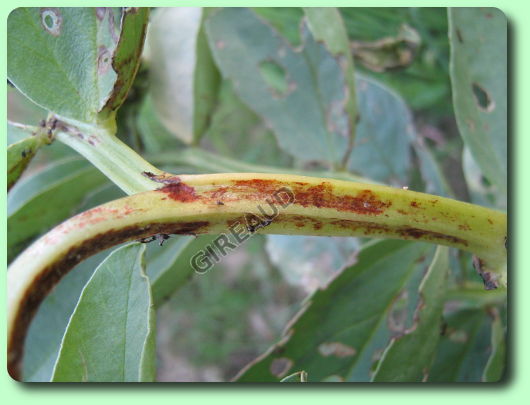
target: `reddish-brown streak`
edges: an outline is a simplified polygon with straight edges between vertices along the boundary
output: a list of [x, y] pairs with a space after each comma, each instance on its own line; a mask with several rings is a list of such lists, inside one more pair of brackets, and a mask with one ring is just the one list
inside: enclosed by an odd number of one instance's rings
[[380, 234], [394, 233], [406, 239], [422, 239], [440, 241], [444, 241], [455, 244], [459, 244], [464, 246], [468, 246], [467, 240], [450, 235], [440, 233], [407, 226], [395, 227], [379, 224], [361, 221], [341, 220], [337, 220], [330, 222], [333, 224], [344, 228], [355, 229], [363, 228], [365, 235]]
[[[310, 186], [306, 183], [300, 182], [293, 182], [292, 190], [295, 196], [295, 203], [304, 207], [313, 206], [319, 208], [332, 208], [341, 211], [347, 211], [367, 215], [378, 215], [382, 213], [391, 205], [390, 201], [382, 201], [370, 190], [361, 190], [355, 196], [351, 195], [336, 195], [330, 182], [323, 182], [317, 185]], [[253, 180], [239, 180], [234, 182], [235, 186], [262, 194], [272, 194], [283, 185], [281, 182], [274, 180], [252, 179]]]
[[176, 201], [185, 202], [190, 202], [198, 200], [200, 196], [197, 196], [193, 187], [189, 186], [181, 182], [169, 184], [157, 190], [167, 194], [169, 198]]
[[421, 206], [418, 202], [414, 201], [411, 201], [410, 204], [410, 206], [416, 208], [420, 208]]
[[8, 368], [9, 374], [16, 379], [20, 379], [20, 365], [23, 353], [24, 340], [30, 323], [41, 302], [52, 288], [65, 275], [77, 264], [86, 258], [98, 252], [126, 241], [139, 239], [159, 234], [196, 234], [209, 225], [208, 220], [182, 223], [164, 223], [150, 224], [145, 226], [135, 225], [120, 229], [112, 229], [86, 240], [82, 244], [71, 247], [62, 257], [41, 271], [38, 276], [34, 279], [22, 298], [20, 307], [18, 308], [13, 328], [13, 334], [9, 337], [8, 348], [9, 346]]

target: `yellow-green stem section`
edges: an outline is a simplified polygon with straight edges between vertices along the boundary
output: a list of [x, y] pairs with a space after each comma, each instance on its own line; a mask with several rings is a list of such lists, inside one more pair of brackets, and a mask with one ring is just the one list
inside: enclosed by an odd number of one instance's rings
[[[273, 219], [254, 229], [259, 233], [334, 236], [361, 236], [381, 238], [397, 238], [430, 242], [455, 247], [472, 252], [480, 258], [480, 269], [490, 282], [502, 286], [506, 285], [506, 256], [505, 243], [507, 228], [506, 215], [501, 212], [446, 198], [390, 187], [328, 179], [278, 174], [241, 173], [235, 174], [185, 175], [177, 177], [168, 175], [148, 180], [159, 188], [110, 202], [73, 217], [43, 236], [13, 262], [8, 271], [8, 363], [10, 373], [17, 379], [23, 350], [23, 344], [31, 318], [50, 289], [72, 268], [80, 261], [98, 251], [123, 242], [161, 233], [168, 234], [216, 234], [239, 228], [239, 232], [250, 226], [248, 220], [250, 213], [262, 217], [267, 213]], [[291, 204], [285, 204], [286, 196], [292, 196]], [[274, 195], [281, 195], [281, 200], [275, 199]], [[276, 194], [280, 189], [285, 194]]]

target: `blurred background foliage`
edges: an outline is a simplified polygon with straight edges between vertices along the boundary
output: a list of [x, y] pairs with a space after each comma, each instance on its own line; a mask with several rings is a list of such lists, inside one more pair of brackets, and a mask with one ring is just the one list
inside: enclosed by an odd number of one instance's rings
[[[154, 164], [175, 173], [237, 172], [242, 171], [294, 172], [351, 179], [359, 178], [451, 197], [505, 210], [507, 197], [483, 173], [474, 153], [462, 141], [453, 108], [450, 72], [450, 42], [448, 12], [445, 8], [339, 8], [355, 68], [359, 119], [352, 153], [343, 157], [349, 141], [343, 134], [348, 118], [344, 110], [331, 108], [323, 115], [318, 103], [340, 101], [345, 92], [344, 61], [335, 58], [314, 36], [301, 8], [209, 9], [152, 9], [142, 64], [124, 106], [118, 111], [118, 136]], [[330, 284], [356, 256], [365, 239], [280, 236], [256, 236], [204, 275], [187, 275], [164, 291], [164, 282], [156, 283], [158, 375], [160, 381], [225, 381], [233, 378], [242, 368], [281, 339], [286, 323], [313, 299], [324, 308], [323, 297], [310, 295]], [[124, 194], [64, 144], [43, 147], [8, 197], [8, 256], [11, 260], [39, 235], [71, 215]], [[502, 332], [506, 319], [505, 295], [484, 296], [468, 254], [450, 250], [449, 298], [445, 303], [445, 319], [431, 375], [423, 378], [435, 381], [479, 381], [500, 340], [492, 339], [491, 329]], [[45, 379], [57, 354], [57, 343], [83, 286], [104, 254], [98, 255], [67, 276], [46, 301], [31, 329], [25, 366], [27, 379]], [[201, 238], [176, 237], [161, 247], [151, 243], [146, 253], [148, 274], [155, 279], [176, 266], [184, 266], [180, 251], [197, 251]], [[36, 126], [48, 113], [24, 97], [15, 87], [8, 86], [8, 120]], [[370, 380], [389, 338], [388, 331], [373, 329], [381, 343], [365, 353], [367, 362], [348, 366], [350, 375], [329, 376], [333, 379]], [[419, 270], [402, 268], [409, 277], [402, 287], [411, 294], [388, 295], [394, 306], [384, 317], [399, 317], [399, 300], [411, 316], [425, 265]], [[396, 247], [396, 258], [403, 254], [428, 265], [433, 253], [427, 248]], [[8, 126], [8, 144], [24, 137], [15, 126]], [[261, 379], [259, 364], [242, 377]], [[460, 24], [475, 24], [474, 16], [458, 16]], [[288, 98], [298, 90], [303, 86], [304, 93], [294, 101]], [[49, 209], [52, 197], [61, 202], [58, 209]], [[46, 317], [46, 310], [58, 314], [53, 321]], [[276, 64], [276, 55], [286, 61], [284, 67]], [[50, 321], [56, 326], [50, 335], [41, 332], [50, 329]], [[255, 65], [259, 60], [270, 60], [268, 65]], [[358, 301], [359, 308], [370, 304]]]

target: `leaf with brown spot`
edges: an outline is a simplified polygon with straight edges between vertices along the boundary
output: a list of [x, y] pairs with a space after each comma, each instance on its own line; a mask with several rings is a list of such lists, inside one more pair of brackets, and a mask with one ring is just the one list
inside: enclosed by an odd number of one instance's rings
[[112, 68], [117, 75], [108, 98], [100, 112], [103, 117], [118, 109], [124, 101], [136, 75], [139, 66], [148, 22], [149, 12], [149, 8], [145, 7], [136, 8], [128, 7], [123, 10], [121, 21], [121, 27], [119, 41], [110, 59]]
[[388, 240], [367, 244], [358, 254], [357, 263], [346, 268], [325, 286], [309, 296], [304, 307], [286, 328], [286, 336], [240, 372], [237, 381], [248, 382], [275, 382], [279, 378], [271, 369], [277, 360], [288, 357], [292, 362], [291, 370], [305, 370], [313, 381], [322, 381], [331, 376], [339, 377], [347, 381], [370, 381], [372, 364], [378, 352], [383, 350], [392, 336], [386, 321], [392, 309], [394, 300], [405, 290], [409, 291], [408, 296], [406, 318], [403, 323], [406, 328], [412, 327], [414, 309], [417, 305], [417, 296], [413, 295], [417, 290], [424, 268], [424, 263], [420, 258], [432, 250], [424, 244]]
[[490, 341], [491, 335], [491, 319], [484, 309], [466, 309], [461, 311], [452, 312], [444, 315], [445, 329], [444, 333], [440, 338], [436, 349], [435, 358], [429, 373], [428, 382], [450, 383], [455, 382], [477, 382], [481, 381], [491, 353]]
[[454, 108], [460, 134], [483, 174], [495, 187], [498, 201], [505, 206], [507, 189], [507, 18], [499, 8], [450, 8], [448, 12], [449, 20], [449, 36], [451, 48], [451, 56], [450, 71]]
[[120, 8], [107, 8], [103, 10], [87, 7], [67, 7], [53, 8], [21, 7], [10, 12], [7, 23], [7, 71], [9, 80], [26, 96], [41, 107], [64, 117], [86, 122], [95, 122], [97, 113], [108, 97], [116, 78], [115, 72], [109, 68], [110, 58], [116, 46], [121, 12]]
[[424, 379], [425, 370], [429, 370], [439, 338], [449, 265], [448, 260], [448, 248], [439, 246], [427, 273], [424, 277], [419, 288], [420, 296], [414, 315], [414, 324], [400, 336], [394, 338], [384, 352], [376, 370], [373, 381], [382, 382], [420, 382]]

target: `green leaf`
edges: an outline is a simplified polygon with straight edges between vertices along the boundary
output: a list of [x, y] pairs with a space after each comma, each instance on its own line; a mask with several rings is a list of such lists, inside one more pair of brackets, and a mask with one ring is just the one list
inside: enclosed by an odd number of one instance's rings
[[356, 264], [345, 269], [323, 289], [318, 290], [306, 300], [306, 305], [289, 324], [283, 338], [265, 354], [249, 365], [240, 373], [238, 381], [267, 382], [278, 381], [293, 370], [306, 370], [310, 381], [370, 381], [372, 366], [394, 333], [401, 333], [413, 325], [413, 313], [419, 298], [417, 293], [427, 254], [433, 250], [424, 244], [387, 240], [365, 245], [358, 255]]
[[480, 382], [490, 354], [490, 333], [491, 326], [490, 318], [484, 310], [468, 310], [451, 313], [445, 317], [446, 326], [444, 333], [440, 338], [434, 362], [429, 374], [428, 382]]
[[484, 177], [483, 172], [477, 163], [470, 151], [469, 147], [464, 146], [462, 156], [462, 167], [465, 180], [470, 196], [470, 202], [495, 209], [507, 210], [507, 201], [504, 195], [498, 192], [496, 187], [492, 184]]
[[300, 25], [301, 21], [304, 16], [304, 12], [302, 8], [294, 7], [257, 7], [252, 9], [255, 14], [266, 21], [294, 47], [301, 45], [302, 41], [300, 30]]
[[[353, 86], [348, 86], [340, 60], [342, 55], [337, 56], [330, 53], [325, 45], [315, 41], [306, 28], [302, 29], [303, 47], [296, 51], [270, 27], [249, 10], [241, 9], [224, 9], [212, 15], [207, 22], [207, 31], [213, 53], [225, 77], [233, 81], [235, 89], [243, 101], [261, 116], [273, 130], [281, 148], [293, 156], [305, 162], [317, 160], [330, 166], [342, 164], [348, 150], [352, 107], [348, 104], [353, 99], [347, 95]], [[405, 185], [410, 164], [410, 142], [415, 137], [411, 115], [401, 98], [384, 86], [366, 77], [357, 75], [356, 83], [358, 107], [360, 117], [354, 150], [350, 157], [349, 169], [376, 180]], [[330, 45], [335, 52], [338, 45]]]
[[84, 289], [68, 325], [54, 371], [53, 381], [74, 382], [88, 381], [93, 382], [130, 382], [155, 381], [155, 319], [149, 282], [144, 270], [143, 258], [146, 246], [138, 243], [132, 243], [114, 251], [98, 267]]
[[[351, 52], [349, 39], [341, 16], [337, 8], [328, 7], [324, 8], [316, 7], [309, 7], [304, 9], [307, 19], [308, 26], [316, 41], [323, 42], [332, 55], [339, 59], [339, 63], [342, 68], [347, 88], [347, 100], [345, 103], [345, 110], [348, 115], [349, 120], [348, 127], [348, 136], [351, 140], [349, 145], [353, 146], [353, 142], [355, 137], [355, 131], [356, 121], [358, 117], [356, 95], [353, 57]], [[344, 158], [348, 159], [348, 149]]]
[[449, 290], [446, 297], [447, 305], [456, 310], [473, 309], [478, 310], [493, 306], [506, 305], [507, 293], [506, 289], [485, 290], [483, 283], [479, 282], [475, 283], [466, 282], [465, 284], [456, 288]]
[[148, 265], [146, 270], [152, 286], [153, 301], [157, 307], [163, 303], [177, 290], [193, 276], [194, 270], [191, 264], [192, 257], [209, 244], [218, 236], [214, 235], [202, 235], [197, 237], [191, 236], [173, 236], [161, 246], [155, 241], [149, 244], [147, 251]]
[[504, 376], [506, 365], [506, 342], [504, 329], [501, 318], [497, 310], [492, 311], [493, 317], [491, 339], [492, 351], [485, 368], [483, 377], [483, 381], [488, 382], [500, 382]]
[[158, 154], [162, 152], [175, 151], [183, 148], [185, 145], [176, 138], [162, 123], [154, 107], [152, 98], [148, 93], [143, 100], [136, 118], [136, 123], [144, 150], [149, 154]]
[[17, 122], [35, 125], [47, 117], [47, 111], [35, 104], [14, 87], [10, 86], [7, 86], [7, 119], [13, 122]]
[[26, 341], [23, 362], [23, 380], [33, 382], [48, 382], [52, 378], [54, 366], [60, 349], [62, 339], [71, 316], [79, 299], [81, 292], [100, 262], [110, 253], [106, 251], [100, 253], [85, 260], [68, 273], [50, 293], [42, 303], [30, 325]]
[[[266, 126], [262, 119], [244, 104], [236, 94], [230, 81], [224, 79], [220, 86], [217, 106], [212, 116], [211, 123], [205, 136], [213, 145], [218, 152], [224, 156], [231, 157], [240, 161], [245, 161], [250, 163], [272, 165], [280, 167], [290, 167], [292, 158], [280, 149], [273, 133]], [[254, 147], [259, 143], [259, 148]]]
[[18, 8], [11, 12], [8, 19], [7, 68], [9, 80], [23, 93], [34, 102], [44, 108], [63, 116], [87, 122], [94, 122], [97, 113], [107, 101], [117, 77], [111, 66], [112, 57], [118, 41], [120, 14], [120, 9], [92, 8]]
[[[441, 116], [452, 113], [451, 104], [446, 102], [450, 94], [450, 82], [448, 73], [449, 45], [447, 39], [447, 13], [446, 8], [438, 7], [422, 7], [408, 8], [386, 7], [346, 7], [340, 9], [351, 41], [355, 43], [382, 44], [392, 45], [390, 50], [380, 46], [381, 53], [393, 55], [396, 51], [407, 59], [413, 58], [409, 66], [403, 66], [399, 69], [394, 69], [381, 73], [372, 71], [364, 67], [361, 60], [357, 64], [357, 70], [363, 72], [396, 90], [414, 110], [428, 110], [432, 115]], [[399, 41], [400, 33], [411, 29], [417, 32], [421, 38], [422, 45], [418, 47], [413, 41]], [[355, 49], [354, 56], [358, 56]]]
[[34, 175], [26, 178], [14, 187], [8, 197], [8, 218], [7, 222], [8, 242], [7, 246], [8, 254], [9, 262], [34, 238], [75, 213], [85, 197], [90, 191], [102, 185], [108, 180], [96, 169], [90, 166], [83, 160], [70, 158], [53, 163]]
[[449, 36], [451, 47], [451, 62], [450, 67], [454, 106], [458, 127], [463, 139], [486, 178], [495, 186], [502, 199], [506, 200], [507, 186], [507, 21], [505, 15], [497, 8], [449, 8]]
[[442, 168], [431, 151], [420, 137], [416, 136], [416, 139], [411, 143], [418, 158], [418, 163], [421, 177], [425, 184], [424, 192], [452, 198], [454, 198], [454, 194], [443, 172]]
[[[11, 188], [18, 180], [36, 153], [38, 149], [42, 146], [44, 142], [42, 138], [38, 136], [30, 136], [8, 146], [7, 151], [7, 190], [9, 191]], [[10, 129], [11, 125], [8, 125], [8, 132]]]
[[112, 57], [111, 66], [117, 76], [114, 82], [110, 95], [100, 113], [104, 116], [118, 109], [124, 101], [136, 75], [140, 62], [148, 22], [149, 12], [149, 8], [143, 7], [136, 8], [132, 7], [128, 7], [123, 10], [121, 21], [121, 29], [119, 41]]
[[87, 210], [102, 204], [124, 197], [125, 193], [114, 184], [115, 183], [107, 182], [102, 185], [98, 187], [88, 191], [86, 195], [83, 199], [82, 204], [75, 210], [79, 212], [83, 212]]
[[182, 7], [180, 8], [161, 8], [154, 11], [147, 41], [147, 53], [151, 83], [151, 97], [160, 119], [169, 131], [186, 143], [197, 143], [208, 127], [213, 108], [215, 104], [219, 82], [219, 74], [216, 68], [204, 32], [203, 21], [209, 10], [195, 7]]
[[400, 186], [407, 185], [408, 171], [410, 167], [410, 143], [416, 138], [414, 124], [411, 112], [400, 96], [385, 85], [364, 75], [357, 75], [357, 90], [359, 119], [355, 144], [348, 165], [350, 170], [372, 179]]
[[295, 373], [294, 373], [282, 379], [280, 382], [285, 383], [300, 383], [307, 382], [307, 373], [304, 371], [300, 371]]
[[384, 352], [374, 376], [373, 381], [380, 382], [420, 382], [426, 379], [433, 357], [439, 337], [449, 267], [448, 258], [448, 248], [439, 246], [427, 273], [423, 279], [419, 289], [420, 299], [414, 315], [414, 325], [410, 330], [406, 331], [404, 336], [394, 338]]
[[[244, 102], [260, 115], [272, 128], [281, 147], [290, 154], [301, 159], [323, 161], [330, 165], [337, 164], [341, 161], [348, 142], [348, 116], [344, 108], [348, 98], [342, 69], [338, 60], [329, 53], [325, 46], [315, 41], [306, 28], [302, 30], [303, 48], [295, 51], [288, 42], [277, 34], [274, 29], [248, 9], [236, 8], [226, 8], [213, 13], [206, 23], [206, 31], [214, 57], [224, 77], [232, 80], [236, 91]], [[275, 80], [287, 82], [287, 91], [282, 92], [270, 85], [275, 70], [280, 77]]]

